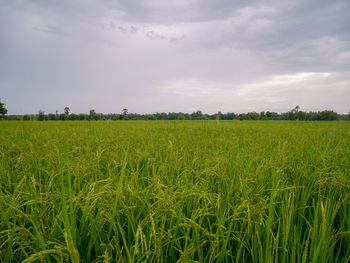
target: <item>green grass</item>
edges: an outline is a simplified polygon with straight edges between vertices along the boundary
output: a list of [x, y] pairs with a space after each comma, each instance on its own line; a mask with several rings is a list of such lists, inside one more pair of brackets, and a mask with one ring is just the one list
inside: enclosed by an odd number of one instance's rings
[[350, 122], [278, 122], [152, 121], [122, 122], [0, 122], [0, 262], [122, 262], [350, 262]]

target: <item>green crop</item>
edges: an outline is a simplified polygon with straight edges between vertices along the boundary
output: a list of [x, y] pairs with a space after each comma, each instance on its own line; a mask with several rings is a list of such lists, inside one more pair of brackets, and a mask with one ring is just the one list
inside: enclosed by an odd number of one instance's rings
[[350, 122], [302, 122], [176, 121], [108, 121], [99, 122], [0, 122], [0, 262], [230, 262], [350, 262]]

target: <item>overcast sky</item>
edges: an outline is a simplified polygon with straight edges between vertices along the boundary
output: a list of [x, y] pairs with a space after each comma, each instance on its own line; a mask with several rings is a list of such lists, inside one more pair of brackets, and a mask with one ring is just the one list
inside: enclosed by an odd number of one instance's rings
[[298, 105], [305, 111], [331, 109], [341, 113], [347, 113], [350, 107], [350, 0], [270, 0], [92, 0], [0, 0], [0, 97], [7, 106], [10, 114], [37, 113], [40, 109], [48, 113], [69, 106], [72, 112], [79, 113], [93, 109], [97, 112], [117, 113], [126, 107], [131, 112], [143, 113], [176, 111], [189, 112], [200, 110], [207, 113], [222, 112], [272, 111], [284, 112]]

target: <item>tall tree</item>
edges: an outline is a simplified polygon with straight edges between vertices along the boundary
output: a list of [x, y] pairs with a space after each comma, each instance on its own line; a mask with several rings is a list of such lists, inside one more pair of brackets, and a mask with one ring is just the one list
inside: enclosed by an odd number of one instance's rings
[[129, 109], [125, 108], [122, 110], [122, 114], [123, 118], [121, 119], [127, 120], [128, 118], [128, 110]]
[[65, 115], [68, 116], [70, 111], [70, 108], [69, 107], [65, 107], [64, 110]]
[[97, 115], [94, 109], [91, 109], [89, 113], [89, 120], [97, 120]]
[[223, 112], [219, 111], [218, 112], [216, 115], [216, 120], [220, 120], [221, 118], [222, 113]]
[[5, 107], [6, 104], [2, 103], [0, 99], [0, 114], [2, 117], [6, 114], [7, 114], [8, 111]]
[[39, 121], [44, 121], [45, 117], [45, 115], [44, 111], [40, 110], [39, 109], [38, 118]]

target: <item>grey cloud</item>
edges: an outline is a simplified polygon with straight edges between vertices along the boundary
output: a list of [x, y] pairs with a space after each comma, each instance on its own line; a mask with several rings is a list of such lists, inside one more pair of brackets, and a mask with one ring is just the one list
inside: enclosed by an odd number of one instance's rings
[[[123, 18], [130, 21], [146, 22], [168, 24], [182, 22], [197, 22], [222, 19], [228, 17], [236, 10], [241, 7], [247, 6], [255, 1], [250, 0], [246, 1], [241, 0], [237, 1], [223, 0], [211, 1], [213, 0], [184, 0], [172, 1], [152, 0], [148, 1], [126, 0], [120, 0], [116, 2], [115, 7], [123, 11]], [[259, 1], [262, 3], [269, 3], [272, 1]]]
[[[68, 105], [76, 112], [86, 112], [91, 108], [106, 112], [117, 112], [125, 106], [131, 111], [143, 112], [166, 111], [190, 111], [194, 108], [212, 112], [219, 110], [227, 111], [266, 110], [284, 111], [298, 103], [304, 106], [305, 110], [330, 107], [340, 112], [348, 112], [350, 69], [350, 22], [348, 18], [350, 11], [350, 2], [346, 0], [295, 0], [291, 1], [261, 0], [238, 1], [226, 0], [184, 0], [174, 1], [152, 0], [147, 1], [135, 0], [75, 0], [0, 0], [0, 96], [8, 106], [11, 113], [36, 112], [40, 109], [53, 112]], [[317, 76], [319, 80], [304, 79], [300, 82], [268, 86], [276, 79], [283, 78], [287, 81], [299, 76]], [[331, 73], [331, 77], [322, 78], [326, 73]], [[328, 95], [332, 88], [332, 96]], [[310, 94], [314, 94], [311, 101]]]
[[151, 39], [163, 39], [166, 38], [162, 35], [155, 32], [155, 31], [150, 30], [146, 32], [146, 36]]
[[139, 30], [139, 28], [135, 26], [132, 26], [132, 25], [128, 27], [123, 26], [119, 26], [118, 28], [121, 32], [125, 33], [129, 33], [134, 34], [138, 32]]
[[[135, 34], [139, 33], [143, 35], [152, 40], [167, 40], [174, 43], [179, 41], [183, 39], [185, 37], [182, 35], [175, 35], [170, 33], [172, 32], [166, 32], [162, 30], [164, 32], [160, 32], [156, 29], [152, 29], [154, 28], [151, 26], [145, 26], [141, 27], [132, 25], [120, 25], [122, 26], [118, 26], [119, 33], [120, 32], [124, 34]], [[115, 29], [115, 26], [111, 27]], [[114, 25], [114, 24], [115, 23], [111, 24]]]
[[41, 26], [37, 26], [33, 27], [33, 29], [41, 32], [52, 34], [60, 36], [69, 37], [70, 35], [71, 34], [67, 33], [59, 28], [58, 28], [54, 26], [48, 25], [43, 25]]

